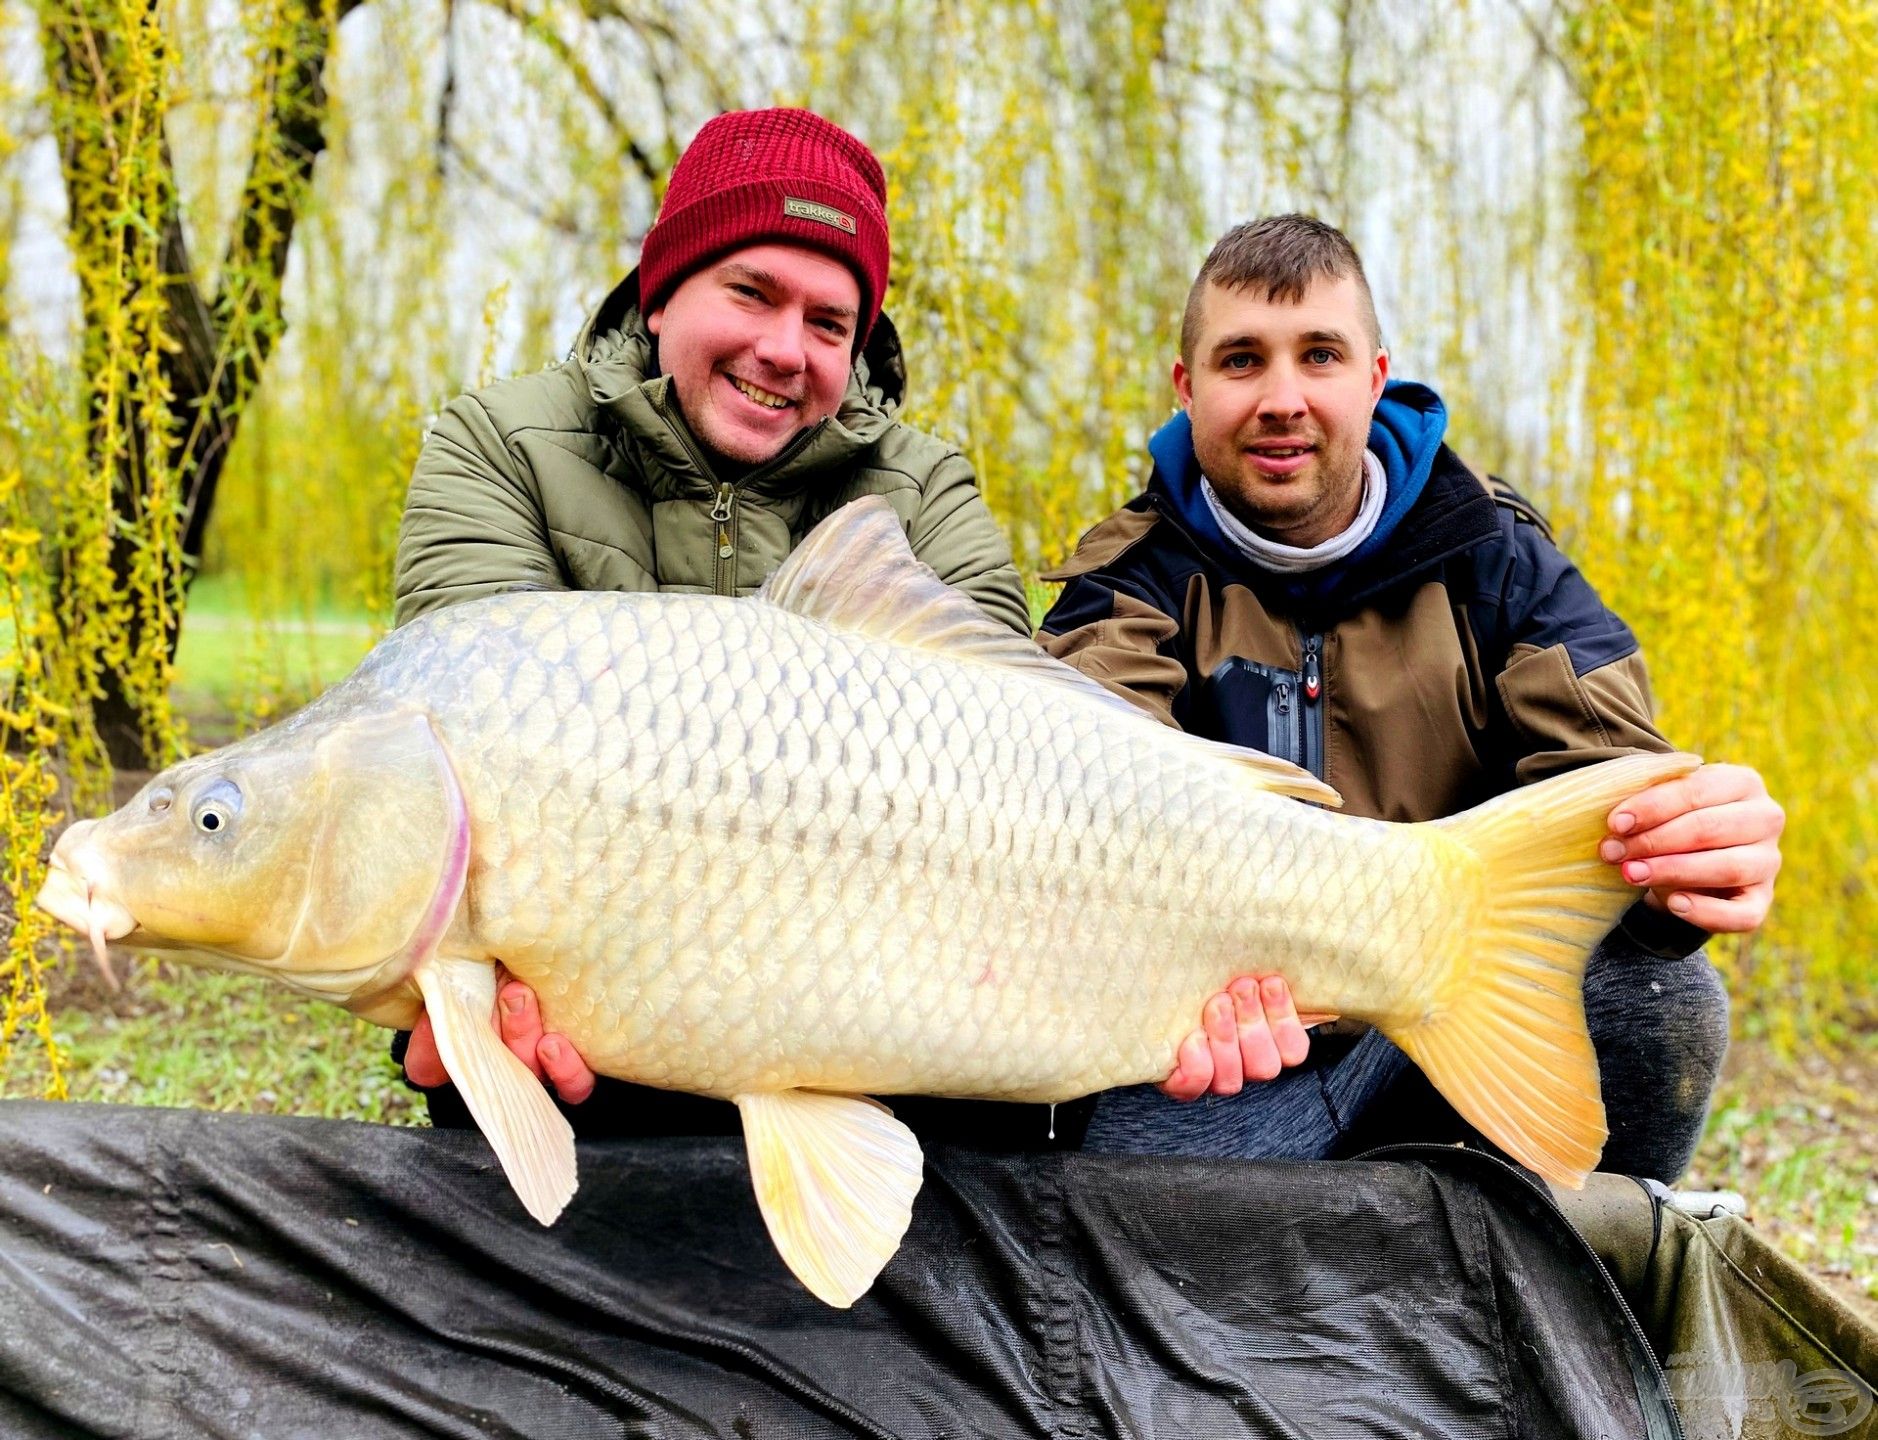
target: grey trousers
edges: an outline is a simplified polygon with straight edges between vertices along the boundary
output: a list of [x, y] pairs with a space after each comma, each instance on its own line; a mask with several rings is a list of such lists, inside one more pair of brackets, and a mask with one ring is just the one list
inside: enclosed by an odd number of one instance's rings
[[[1248, 1084], [1239, 1095], [1175, 1103], [1147, 1085], [1111, 1091], [1099, 1098], [1083, 1146], [1090, 1151], [1277, 1159], [1343, 1158], [1390, 1143], [1477, 1138], [1398, 1048], [1374, 1030], [1356, 1038], [1315, 1036], [1307, 1062], [1269, 1082]], [[1704, 952], [1672, 961], [1641, 950], [1616, 931], [1593, 953], [1584, 988], [1588, 1027], [1598, 1059], [1610, 1134], [1599, 1169], [1672, 1182], [1686, 1169], [1699, 1140], [1727, 1044], [1729, 999]]]

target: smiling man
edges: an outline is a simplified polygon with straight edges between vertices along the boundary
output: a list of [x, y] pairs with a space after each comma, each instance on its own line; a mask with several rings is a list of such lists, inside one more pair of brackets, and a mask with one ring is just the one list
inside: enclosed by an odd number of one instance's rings
[[[1047, 649], [1177, 727], [1276, 754], [1313, 771], [1343, 794], [1346, 813], [1406, 822], [1448, 816], [1519, 784], [1634, 750], [1665, 751], [1637, 641], [1553, 544], [1542, 519], [1507, 485], [1474, 473], [1444, 442], [1446, 410], [1428, 386], [1394, 380], [1361, 261], [1345, 235], [1314, 218], [1289, 214], [1240, 225], [1217, 242], [1191, 289], [1171, 378], [1182, 411], [1151, 439], [1153, 471], [1144, 494], [1085, 536], [1072, 560], [1050, 577], [1067, 582], [1040, 635]], [[1689, 1162], [1727, 1040], [1727, 999], [1701, 948], [1709, 933], [1757, 928], [1771, 901], [1783, 816], [1752, 769], [1711, 764], [1684, 780], [1647, 791], [1612, 814], [1603, 852], [1638, 889], [1638, 902], [1591, 960], [1585, 995], [1612, 1131], [1603, 1166], [1671, 1181]], [[1456, 1122], [1381, 1034], [1319, 1036], [1296, 1068], [1242, 1065], [1229, 1049], [1230, 1019], [1216, 1007], [1207, 1018], [1215, 1044], [1189, 1043], [1167, 1091], [1202, 1102], [1184, 1107], [1146, 1087], [1105, 1096], [1087, 1132], [1092, 1148], [1302, 1158], [1348, 1153], [1372, 1142], [1450, 1135]]]

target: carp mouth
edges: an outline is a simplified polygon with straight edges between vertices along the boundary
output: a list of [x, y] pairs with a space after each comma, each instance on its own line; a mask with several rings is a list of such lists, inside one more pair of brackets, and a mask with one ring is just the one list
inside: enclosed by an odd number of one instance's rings
[[138, 929], [136, 919], [122, 904], [99, 892], [98, 886], [55, 849], [48, 866], [46, 879], [34, 903], [59, 921], [89, 938], [96, 962], [108, 989], [115, 994], [120, 988], [109, 958], [108, 942], [129, 936]]

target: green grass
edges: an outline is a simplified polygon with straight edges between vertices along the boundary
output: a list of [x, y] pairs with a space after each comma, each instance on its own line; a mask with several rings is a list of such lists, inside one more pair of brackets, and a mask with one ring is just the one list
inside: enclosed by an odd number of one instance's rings
[[[308, 612], [255, 620], [238, 582], [206, 576], [192, 586], [179, 643], [172, 694], [179, 711], [198, 720], [230, 712], [239, 720], [270, 718], [305, 701], [348, 674], [369, 650], [378, 633], [368, 613], [336, 606], [320, 606]], [[223, 738], [211, 719], [205, 738]]]
[[[91, 984], [52, 1008], [70, 1096], [74, 1100], [358, 1119], [398, 1124], [423, 1123], [422, 1099], [405, 1087], [387, 1052], [391, 1032], [360, 1020], [330, 1004], [300, 1001], [271, 980], [195, 970], [167, 960], [143, 959], [131, 966], [121, 995], [108, 999]], [[0, 1049], [0, 1096], [29, 1096], [41, 1093], [45, 1072], [35, 1044], [29, 1041]]]

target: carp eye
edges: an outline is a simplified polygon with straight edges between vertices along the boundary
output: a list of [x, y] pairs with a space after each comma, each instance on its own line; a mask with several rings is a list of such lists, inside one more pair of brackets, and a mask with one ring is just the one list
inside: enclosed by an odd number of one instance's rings
[[234, 783], [226, 779], [218, 779], [209, 786], [195, 804], [192, 814], [193, 822], [199, 830], [208, 834], [218, 834], [228, 829], [241, 808], [241, 792]]

